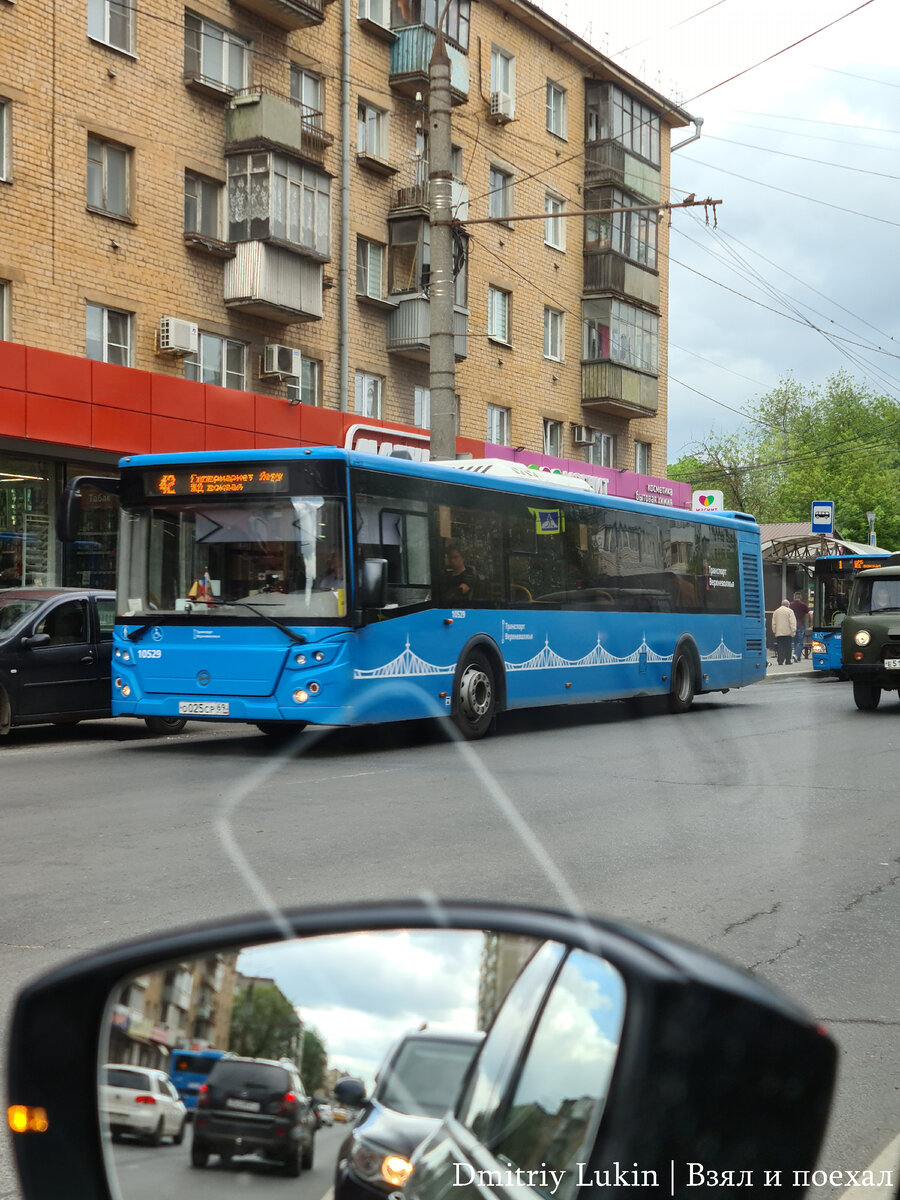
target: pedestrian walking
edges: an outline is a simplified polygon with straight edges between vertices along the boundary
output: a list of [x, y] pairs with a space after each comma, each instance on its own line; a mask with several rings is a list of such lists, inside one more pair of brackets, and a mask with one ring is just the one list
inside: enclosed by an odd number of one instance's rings
[[772, 633], [775, 639], [778, 665], [790, 665], [792, 658], [792, 650], [797, 628], [797, 620], [790, 606], [790, 602], [785, 598], [782, 602], [780, 607], [773, 612], [771, 620]]
[[793, 649], [794, 662], [800, 662], [805, 644], [807, 629], [808, 615], [810, 611], [809, 605], [804, 602], [800, 591], [794, 591], [793, 599], [790, 603], [790, 607], [796, 618], [796, 630]]

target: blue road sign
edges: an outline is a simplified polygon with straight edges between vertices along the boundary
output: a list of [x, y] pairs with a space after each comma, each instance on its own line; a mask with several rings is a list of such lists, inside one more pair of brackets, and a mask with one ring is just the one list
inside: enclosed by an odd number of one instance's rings
[[811, 520], [811, 531], [815, 534], [824, 534], [831, 535], [834, 531], [834, 501], [818, 501], [812, 503]]

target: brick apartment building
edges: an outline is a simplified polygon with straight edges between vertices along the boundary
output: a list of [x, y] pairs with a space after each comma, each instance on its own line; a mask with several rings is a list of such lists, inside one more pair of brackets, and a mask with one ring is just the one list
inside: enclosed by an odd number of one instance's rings
[[[115, 464], [120, 453], [331, 443], [386, 427], [413, 445], [427, 446], [429, 414], [428, 68], [440, 6], [433, 0], [172, 0], [91, 0], [76, 6], [40, 1], [0, 7], [0, 584], [76, 582], [51, 531], [52, 501], [68, 475]], [[619, 495], [647, 493], [643, 477], [665, 475], [668, 221], [654, 212], [566, 218], [564, 212], [666, 201], [671, 133], [692, 119], [526, 0], [449, 0], [445, 24], [452, 71], [456, 281], [455, 331], [460, 452], [583, 464]], [[95, 532], [113, 546], [112, 513], [96, 512]], [[673, 484], [664, 503], [688, 503]], [[486, 216], [503, 223], [464, 225]]]

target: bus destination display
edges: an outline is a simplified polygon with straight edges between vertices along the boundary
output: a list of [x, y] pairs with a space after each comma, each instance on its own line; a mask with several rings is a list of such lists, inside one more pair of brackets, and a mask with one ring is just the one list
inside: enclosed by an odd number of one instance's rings
[[278, 494], [288, 490], [288, 468], [286, 463], [269, 463], [265, 464], [198, 464], [193, 467], [143, 472], [144, 495], [148, 497], [203, 496], [234, 494]]

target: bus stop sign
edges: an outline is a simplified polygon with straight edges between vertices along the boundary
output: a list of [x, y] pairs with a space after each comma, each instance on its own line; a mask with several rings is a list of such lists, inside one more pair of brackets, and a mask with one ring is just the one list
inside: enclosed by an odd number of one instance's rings
[[811, 529], [812, 534], [824, 534], [831, 535], [834, 531], [834, 501], [819, 501], [812, 504]]

